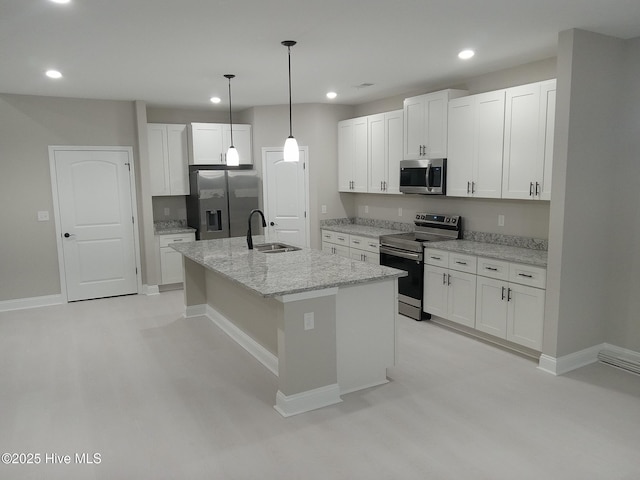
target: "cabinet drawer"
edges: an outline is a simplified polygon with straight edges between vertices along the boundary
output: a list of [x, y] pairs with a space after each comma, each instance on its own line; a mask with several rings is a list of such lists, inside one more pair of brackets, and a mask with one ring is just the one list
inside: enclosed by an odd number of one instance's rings
[[357, 236], [355, 235], [350, 235], [350, 247], [356, 249], [368, 251], [372, 253], [379, 253], [379, 241], [368, 237]]
[[430, 248], [425, 248], [424, 259], [424, 263], [431, 265], [447, 268], [449, 260], [449, 254], [448, 252]]
[[327, 230], [322, 230], [322, 241], [325, 242], [335, 243], [334, 239], [336, 234], [335, 232]]
[[349, 246], [350, 238], [351, 237], [347, 234], [339, 233], [334, 233], [334, 238], [333, 243], [339, 244], [340, 245]]
[[540, 288], [546, 288], [546, 269], [538, 267], [527, 265], [512, 263], [509, 268], [509, 281], [515, 283]]
[[509, 280], [509, 263], [504, 261], [480, 257], [478, 258], [477, 273], [479, 275], [500, 280]]
[[448, 267], [453, 270], [475, 274], [476, 274], [477, 258], [476, 256], [450, 252], [449, 256]]
[[165, 247], [169, 246], [174, 243], [186, 242], [190, 242], [195, 240], [195, 234], [191, 233], [192, 234], [179, 234], [159, 235], [159, 241], [160, 247]]

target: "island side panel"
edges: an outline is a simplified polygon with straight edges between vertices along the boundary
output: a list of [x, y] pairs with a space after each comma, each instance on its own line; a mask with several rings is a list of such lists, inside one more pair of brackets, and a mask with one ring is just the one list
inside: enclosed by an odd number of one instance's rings
[[388, 280], [340, 288], [337, 297], [337, 318], [336, 322], [337, 340], [337, 369], [340, 394], [348, 393], [388, 382], [386, 369], [395, 365], [397, 300], [397, 279]]
[[[278, 331], [279, 383], [279, 391], [286, 396], [290, 396], [330, 386], [337, 386], [336, 351], [336, 295], [330, 295], [293, 301], [283, 302], [280, 312], [280, 321]], [[313, 314], [313, 328], [306, 330], [304, 316], [309, 313]]]
[[[205, 313], [204, 308], [207, 302], [206, 292], [205, 267], [195, 262], [183, 255], [183, 261], [184, 281], [183, 286], [185, 309], [185, 313], [187, 317], [195, 315], [201, 315]], [[199, 311], [194, 311], [196, 309]]]
[[210, 270], [206, 270], [206, 292], [208, 305], [263, 347], [275, 356], [278, 356], [278, 346], [277, 333], [280, 303], [274, 299], [260, 296]]

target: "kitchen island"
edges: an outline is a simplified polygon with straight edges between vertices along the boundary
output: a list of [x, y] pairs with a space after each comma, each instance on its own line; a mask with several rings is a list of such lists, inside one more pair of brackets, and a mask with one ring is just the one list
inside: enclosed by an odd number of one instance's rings
[[[206, 315], [279, 378], [275, 409], [285, 417], [340, 402], [343, 394], [386, 383], [386, 369], [395, 363], [395, 326], [397, 298], [397, 278], [407, 274], [403, 271], [344, 258], [307, 248], [279, 253], [268, 253], [248, 249], [244, 238], [228, 238], [179, 244], [171, 247], [183, 254], [185, 317]], [[264, 236], [254, 236], [256, 246], [264, 241]]]

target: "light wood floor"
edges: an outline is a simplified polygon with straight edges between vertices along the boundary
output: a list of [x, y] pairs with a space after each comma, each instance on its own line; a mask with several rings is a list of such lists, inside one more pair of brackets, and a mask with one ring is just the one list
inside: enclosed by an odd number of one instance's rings
[[[40, 465], [0, 465], [0, 479], [469, 479], [634, 480], [640, 478], [640, 377], [597, 363], [559, 378], [540, 372], [531, 361], [425, 322], [399, 320], [399, 364], [389, 372], [390, 384], [344, 396], [343, 404], [284, 419], [273, 408], [277, 387], [276, 378], [205, 318], [182, 319], [182, 292], [176, 291], [150, 297], [130, 296], [35, 309], [0, 313], [0, 453], [40, 453]], [[100, 454], [101, 464], [74, 465], [75, 453]], [[71, 455], [72, 465], [45, 464], [46, 454]]]

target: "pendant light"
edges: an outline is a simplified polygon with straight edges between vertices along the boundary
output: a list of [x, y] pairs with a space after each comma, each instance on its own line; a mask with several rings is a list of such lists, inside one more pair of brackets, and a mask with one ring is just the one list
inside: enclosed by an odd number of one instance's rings
[[288, 63], [289, 85], [289, 111], [290, 135], [286, 140], [284, 146], [284, 162], [299, 162], [299, 151], [298, 144], [292, 133], [292, 111], [291, 88], [291, 69], [290, 48], [298, 42], [291, 40], [287, 40], [280, 43], [288, 48]]
[[234, 145], [233, 138], [232, 110], [231, 99], [231, 79], [236, 77], [234, 74], [225, 74], [224, 77], [228, 79], [229, 85], [228, 84], [229, 94], [229, 111], [230, 133], [230, 145], [226, 154], [226, 164], [229, 166], [239, 166], [239, 155], [237, 150]]

